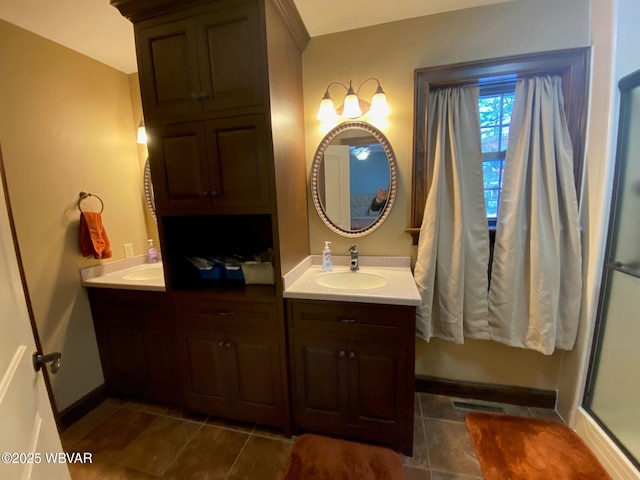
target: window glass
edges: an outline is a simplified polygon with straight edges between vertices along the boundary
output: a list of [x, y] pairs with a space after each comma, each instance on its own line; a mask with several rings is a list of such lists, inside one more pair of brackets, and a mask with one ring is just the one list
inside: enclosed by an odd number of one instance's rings
[[513, 83], [481, 89], [478, 108], [479, 107], [481, 131], [481, 141], [483, 157], [484, 194], [487, 219], [494, 225], [497, 217], [503, 178], [504, 163], [508, 144], [509, 130], [515, 96]]

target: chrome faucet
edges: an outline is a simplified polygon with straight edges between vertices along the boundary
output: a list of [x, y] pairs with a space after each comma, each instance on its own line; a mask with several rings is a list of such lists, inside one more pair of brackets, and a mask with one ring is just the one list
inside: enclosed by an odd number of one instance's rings
[[352, 245], [349, 250], [349, 252], [351, 255], [350, 266], [350, 270], [355, 272], [355, 271], [359, 270], [358, 259], [358, 253], [356, 245]]

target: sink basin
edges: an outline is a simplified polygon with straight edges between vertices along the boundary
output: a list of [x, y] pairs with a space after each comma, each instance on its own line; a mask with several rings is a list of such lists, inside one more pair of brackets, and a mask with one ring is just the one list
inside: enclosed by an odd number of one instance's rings
[[125, 275], [122, 278], [126, 280], [137, 280], [141, 281], [154, 280], [163, 278], [163, 269], [161, 264], [155, 264], [140, 269]]
[[319, 285], [331, 288], [349, 290], [354, 290], [369, 289], [381, 287], [387, 284], [386, 279], [379, 275], [363, 272], [336, 272], [320, 276], [316, 281]]

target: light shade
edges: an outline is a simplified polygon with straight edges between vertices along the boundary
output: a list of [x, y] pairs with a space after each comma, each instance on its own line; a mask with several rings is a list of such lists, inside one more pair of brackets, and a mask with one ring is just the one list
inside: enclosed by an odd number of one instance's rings
[[146, 144], [147, 142], [147, 138], [146, 131], [143, 118], [141, 118], [141, 120], [137, 130], [137, 143], [140, 144]]
[[351, 119], [360, 117], [362, 114], [359, 103], [359, 100], [350, 83], [348, 91], [346, 96], [345, 96], [343, 109], [342, 116]]
[[322, 122], [327, 122], [333, 120], [337, 115], [335, 110], [334, 103], [327, 90], [321, 102], [319, 110], [316, 118]]
[[371, 107], [369, 113], [373, 116], [386, 116], [389, 112], [389, 108], [387, 103], [386, 96], [380, 85], [379, 85], [373, 97], [372, 96]]

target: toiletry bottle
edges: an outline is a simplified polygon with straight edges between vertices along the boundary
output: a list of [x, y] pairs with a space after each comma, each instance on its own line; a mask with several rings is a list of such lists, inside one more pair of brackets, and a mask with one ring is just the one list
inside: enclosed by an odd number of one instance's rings
[[147, 259], [147, 263], [158, 263], [159, 261], [159, 257], [158, 250], [154, 247], [152, 239], [149, 239], [148, 242]]
[[331, 251], [329, 245], [332, 243], [328, 241], [325, 241], [325, 245], [323, 250], [322, 271], [327, 271], [327, 272], [332, 270], [332, 264]]

